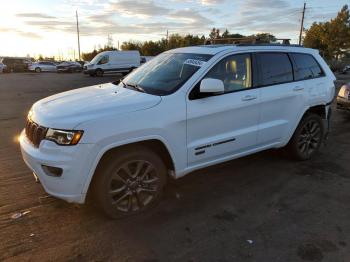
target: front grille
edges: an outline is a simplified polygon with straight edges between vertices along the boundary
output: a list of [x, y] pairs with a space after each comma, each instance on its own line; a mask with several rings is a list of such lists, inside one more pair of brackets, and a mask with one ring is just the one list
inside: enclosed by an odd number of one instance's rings
[[39, 147], [41, 141], [45, 138], [47, 130], [47, 128], [40, 126], [34, 122], [28, 119], [26, 123], [25, 129], [25, 133], [30, 142], [36, 147]]

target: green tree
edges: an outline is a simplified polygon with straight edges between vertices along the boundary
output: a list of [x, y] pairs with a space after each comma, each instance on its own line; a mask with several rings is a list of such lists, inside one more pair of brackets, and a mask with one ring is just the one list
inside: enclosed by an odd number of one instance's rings
[[330, 59], [331, 55], [328, 51], [328, 41], [327, 39], [328, 35], [325, 23], [318, 23], [314, 22], [311, 26], [306, 32], [303, 43], [305, 47], [315, 48], [316, 49], [320, 50], [322, 56], [323, 56]]
[[162, 45], [160, 41], [155, 42], [151, 41], [147, 41], [143, 43], [141, 47], [141, 54], [147, 56], [153, 56], [157, 55], [162, 52], [165, 51], [165, 46]]
[[242, 38], [245, 36], [237, 33], [231, 34], [227, 29], [223, 32], [225, 33], [222, 33], [221, 37], [224, 38]]
[[220, 34], [220, 30], [217, 28], [213, 28], [210, 33], [209, 36], [210, 39], [216, 39], [221, 37]]
[[124, 50], [137, 50], [141, 51], [142, 43], [138, 41], [126, 41], [128, 42], [123, 42], [121, 46], [121, 49]]
[[82, 59], [85, 61], [90, 61], [99, 53], [105, 51], [110, 51], [119, 50], [115, 48], [107, 45], [106, 45], [103, 47], [99, 46], [99, 48], [97, 51], [95, 48], [92, 52], [82, 53]]
[[258, 38], [261, 42], [268, 43], [274, 42], [276, 41], [276, 37], [273, 35], [269, 33], [259, 33], [251, 36]]
[[313, 23], [311, 27], [307, 30], [304, 39], [304, 46], [319, 49], [321, 54], [326, 58], [330, 60], [334, 59], [339, 60], [347, 52], [349, 52], [350, 46], [350, 15], [348, 6], [344, 5], [335, 18], [323, 23]]

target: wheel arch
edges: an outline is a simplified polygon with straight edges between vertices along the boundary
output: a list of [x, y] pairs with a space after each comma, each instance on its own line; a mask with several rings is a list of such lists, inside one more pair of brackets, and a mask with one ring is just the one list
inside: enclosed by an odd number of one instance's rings
[[149, 148], [161, 157], [165, 164], [168, 170], [170, 170], [176, 174], [176, 169], [174, 159], [172, 152], [169, 148], [166, 143], [163, 139], [156, 137], [158, 138], [152, 138], [144, 139], [136, 141], [129, 141], [125, 143], [121, 144], [113, 145], [106, 147], [99, 153], [94, 164], [91, 169], [89, 175], [86, 180], [83, 189], [83, 194], [89, 195], [90, 187], [95, 175], [96, 171], [103, 162], [105, 158], [106, 160], [110, 155], [119, 150], [130, 148], [138, 146], [144, 146]]
[[308, 114], [311, 113], [319, 115], [322, 119], [323, 120], [327, 120], [327, 115], [328, 117], [327, 110], [327, 105], [325, 104], [321, 104], [312, 106], [306, 108], [299, 118], [292, 130], [294, 132], [290, 132], [286, 145], [287, 145], [293, 136], [302, 119]]
[[307, 113], [313, 113], [319, 115], [322, 119], [326, 119], [327, 117], [327, 105], [322, 104], [320, 105], [316, 105], [308, 108], [304, 114], [305, 115]]

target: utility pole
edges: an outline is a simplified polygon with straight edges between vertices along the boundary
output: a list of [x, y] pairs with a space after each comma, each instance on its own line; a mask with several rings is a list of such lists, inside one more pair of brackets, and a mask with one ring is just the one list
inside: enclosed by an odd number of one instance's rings
[[168, 45], [169, 41], [169, 34], [167, 29], [166, 36], [166, 49], [168, 49], [169, 43]]
[[304, 18], [306, 6], [306, 2], [304, 2], [303, 10], [302, 15], [301, 25], [300, 30], [299, 41], [299, 45], [301, 45], [302, 36], [303, 30]]
[[80, 43], [79, 30], [79, 26], [78, 13], [76, 9], [76, 20], [77, 32], [78, 48], [78, 53], [79, 61], [81, 60], [80, 53]]

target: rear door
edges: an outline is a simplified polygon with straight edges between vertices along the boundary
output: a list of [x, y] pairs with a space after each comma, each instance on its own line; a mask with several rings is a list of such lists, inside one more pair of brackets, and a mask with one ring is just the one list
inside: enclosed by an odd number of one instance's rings
[[225, 91], [223, 94], [204, 94], [199, 92], [199, 82], [190, 93], [189, 99], [187, 103], [187, 134], [188, 162], [189, 166], [193, 166], [214, 161], [220, 161], [233, 155], [249, 151], [256, 147], [258, 128], [259, 107], [260, 99], [259, 89], [254, 88], [252, 78], [252, 59], [250, 54], [237, 54], [225, 58], [219, 62], [208, 72], [204, 78], [212, 78], [224, 81]]
[[45, 65], [46, 63], [47, 71], [53, 72], [54, 71], [56, 71], [56, 66], [51, 62], [46, 62]]
[[48, 71], [48, 66], [46, 62], [39, 62], [39, 66], [41, 70], [42, 71], [46, 71], [44, 72]]
[[288, 54], [286, 53], [271, 52], [271, 53], [262, 52], [256, 54], [259, 72], [258, 84], [261, 88], [261, 106], [258, 142], [260, 146], [266, 146], [280, 143], [288, 138], [296, 126], [301, 115], [304, 111], [304, 106], [306, 103], [307, 97], [305, 91], [305, 86], [303, 81], [298, 82], [294, 81], [292, 62]]
[[318, 63], [315, 59], [311, 54], [299, 53], [290, 53], [293, 63], [295, 78], [296, 81], [303, 81], [306, 90], [305, 90], [309, 97], [309, 102], [311, 106], [321, 104], [324, 102], [329, 103], [328, 93], [329, 85], [333, 86], [333, 83], [329, 83], [325, 78], [325, 74]]

